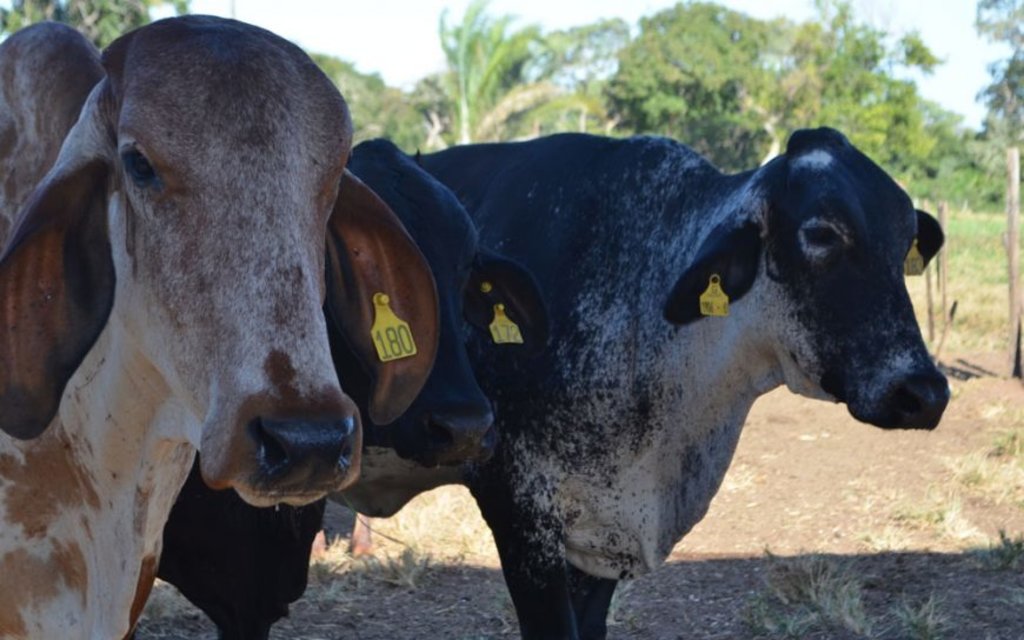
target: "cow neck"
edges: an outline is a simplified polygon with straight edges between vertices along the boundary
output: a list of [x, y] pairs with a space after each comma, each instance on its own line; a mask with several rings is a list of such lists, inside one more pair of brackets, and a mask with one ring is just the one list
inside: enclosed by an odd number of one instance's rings
[[[40, 500], [56, 499], [60, 506], [41, 524], [53, 558], [77, 549], [81, 559], [74, 570], [57, 566], [48, 578], [55, 584], [41, 591], [33, 606], [44, 614], [30, 617], [49, 627], [28, 632], [28, 637], [122, 637], [126, 632], [136, 592], [152, 582], [152, 569], [158, 556], [163, 525], [195, 454], [191, 445], [166, 439], [162, 433], [191, 419], [174, 400], [163, 378], [132, 342], [119, 319], [116, 306], [105, 329], [67, 385], [57, 416], [40, 439], [20, 445], [27, 466], [40, 459], [53, 476], [32, 482], [53, 484], [40, 489]], [[41, 548], [31, 533], [20, 545]], [[81, 604], [81, 609], [69, 611], [69, 601]]]

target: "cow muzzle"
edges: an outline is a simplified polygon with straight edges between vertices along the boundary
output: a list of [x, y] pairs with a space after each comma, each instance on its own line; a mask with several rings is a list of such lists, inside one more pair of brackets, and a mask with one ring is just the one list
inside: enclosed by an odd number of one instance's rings
[[930, 370], [913, 372], [899, 377], [882, 386], [877, 394], [865, 394], [876, 398], [851, 398], [848, 402], [848, 408], [855, 419], [883, 428], [932, 430], [938, 425], [949, 401], [950, 395], [948, 380], [936, 369], [930, 366]]
[[257, 465], [249, 483], [252, 488], [267, 495], [296, 496], [310, 495], [314, 497], [351, 483], [358, 469], [358, 457], [361, 444], [359, 420], [354, 416], [333, 420], [277, 419], [260, 415], [249, 422], [247, 429], [256, 446]]
[[413, 460], [426, 467], [448, 466], [471, 462], [484, 462], [492, 456], [498, 442], [498, 434], [493, 425], [494, 417], [489, 407], [485, 409], [450, 408], [444, 409], [437, 408], [420, 413], [418, 417], [399, 427], [400, 431], [396, 438], [396, 451], [401, 457]]

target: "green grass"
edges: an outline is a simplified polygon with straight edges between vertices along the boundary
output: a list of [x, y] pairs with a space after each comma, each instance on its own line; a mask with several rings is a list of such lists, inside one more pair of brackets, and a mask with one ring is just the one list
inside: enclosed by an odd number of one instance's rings
[[[951, 211], [946, 230], [946, 243], [943, 250], [948, 252], [949, 267], [947, 296], [949, 305], [958, 302], [955, 322], [944, 347], [946, 353], [967, 353], [985, 351], [1002, 351], [1007, 347], [1009, 338], [1009, 273], [1003, 239], [1006, 232], [1006, 214]], [[922, 330], [926, 327], [925, 277], [909, 277], [907, 283]], [[942, 324], [941, 301], [938, 294], [937, 265], [935, 260], [928, 268], [932, 276], [933, 303], [936, 321], [936, 342], [939, 337]]]
[[942, 613], [940, 602], [934, 595], [917, 607], [906, 601], [903, 601], [893, 608], [893, 614], [901, 628], [901, 636], [910, 640], [939, 640], [945, 637], [943, 632], [947, 625], [947, 617]]

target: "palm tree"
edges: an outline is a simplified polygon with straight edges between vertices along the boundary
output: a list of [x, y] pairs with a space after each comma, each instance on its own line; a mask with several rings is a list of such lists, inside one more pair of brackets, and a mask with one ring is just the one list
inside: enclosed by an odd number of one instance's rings
[[513, 114], [532, 107], [556, 93], [556, 87], [528, 79], [529, 66], [533, 56], [532, 49], [540, 44], [540, 30], [535, 24], [518, 29], [513, 27], [515, 18], [511, 16], [491, 17], [486, 11], [489, 0], [473, 0], [458, 24], [448, 24], [447, 11], [442, 13], [439, 26], [441, 45], [447, 60], [448, 70], [445, 76], [445, 89], [454, 104], [454, 117], [459, 143], [469, 143], [482, 136], [493, 137], [503, 121]]

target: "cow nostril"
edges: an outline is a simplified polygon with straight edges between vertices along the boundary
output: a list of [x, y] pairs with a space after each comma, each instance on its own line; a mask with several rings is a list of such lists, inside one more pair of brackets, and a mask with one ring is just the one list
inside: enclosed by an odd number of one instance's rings
[[904, 415], [915, 415], [922, 411], [923, 406], [921, 398], [909, 388], [904, 386], [899, 388], [895, 393], [893, 399], [897, 410]]
[[338, 464], [340, 468], [347, 469], [352, 458], [354, 438], [352, 436], [356, 430], [356, 425], [354, 417], [348, 417], [342, 422], [341, 429], [343, 433]]
[[432, 416], [429, 416], [426, 421], [426, 434], [428, 439], [431, 444], [443, 447], [453, 445], [455, 440], [452, 427], [439, 421]]
[[258, 455], [260, 459], [267, 468], [275, 468], [287, 464], [289, 456], [285, 445], [274, 430], [266, 428], [261, 417], [257, 417], [250, 422], [249, 429], [250, 433], [258, 445]]

